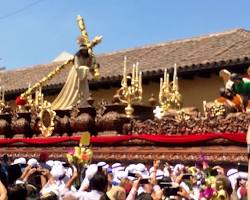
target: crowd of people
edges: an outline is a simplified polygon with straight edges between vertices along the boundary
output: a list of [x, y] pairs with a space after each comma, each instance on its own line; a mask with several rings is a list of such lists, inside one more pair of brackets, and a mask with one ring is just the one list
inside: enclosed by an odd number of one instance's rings
[[28, 159], [22, 158], [17, 158], [11, 162], [6, 155], [2, 157], [1, 164], [0, 195], [0, 200], [33, 200], [37, 199], [46, 200], [109, 200], [151, 200], [174, 199], [192, 199], [196, 200], [215, 199], [247, 199], [247, 173], [244, 168], [248, 167], [241, 164], [234, 168], [226, 169], [220, 166], [209, 166], [208, 162], [204, 159], [191, 166], [182, 164], [171, 165], [171, 163], [156, 160], [145, 163], [128, 164], [126, 165], [119, 163], [108, 163], [104, 162], [92, 163], [87, 166], [82, 167], [71, 165], [65, 162], [56, 160], [48, 160], [48, 154], [42, 153], [39, 159], [32, 158]]

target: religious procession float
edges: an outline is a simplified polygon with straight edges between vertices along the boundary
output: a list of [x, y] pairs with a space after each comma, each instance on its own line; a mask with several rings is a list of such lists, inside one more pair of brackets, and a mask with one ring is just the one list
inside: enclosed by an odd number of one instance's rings
[[[49, 153], [52, 158], [63, 159], [70, 148], [78, 145], [81, 137], [91, 135], [90, 142], [87, 146], [92, 149], [94, 155], [92, 159], [108, 161], [123, 160], [128, 162], [133, 160], [142, 161], [157, 159], [172, 161], [196, 161], [203, 155], [212, 162], [247, 162], [246, 135], [250, 120], [248, 100], [250, 92], [250, 80], [246, 74], [242, 76], [232, 73], [225, 69], [221, 69], [219, 74], [225, 83], [218, 98], [211, 102], [203, 101], [203, 109], [199, 110], [193, 107], [182, 107], [182, 97], [179, 86], [178, 73], [179, 68], [177, 64], [167, 69], [161, 71], [160, 83], [157, 89], [159, 93], [149, 99], [149, 105], [142, 104], [143, 94], [143, 84], [144, 73], [138, 62], [132, 66], [128, 66], [129, 57], [124, 57], [123, 67], [121, 69], [123, 74], [120, 78], [120, 87], [109, 101], [93, 102], [95, 101], [89, 92], [88, 74], [91, 73], [95, 80], [101, 79], [100, 68], [102, 68], [92, 49], [101, 42], [102, 37], [96, 37], [90, 41], [82, 17], [78, 16], [77, 20], [81, 33], [77, 41], [79, 45], [79, 50], [74, 56], [58, 66], [46, 76], [39, 80], [16, 98], [16, 108], [10, 107], [5, 99], [4, 90], [1, 90], [0, 117], [0, 143], [1, 149], [0, 154], [7, 154], [14, 157], [38, 157], [41, 152], [45, 151]], [[70, 68], [66, 81], [60, 92], [52, 102], [44, 99], [43, 87], [58, 74], [66, 68]]]

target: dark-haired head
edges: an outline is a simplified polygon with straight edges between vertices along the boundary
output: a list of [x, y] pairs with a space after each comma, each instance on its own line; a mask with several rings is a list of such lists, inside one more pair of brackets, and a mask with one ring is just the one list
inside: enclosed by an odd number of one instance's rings
[[8, 156], [9, 155], [5, 154], [3, 156], [3, 162], [8, 162], [9, 158], [8, 160]]
[[232, 74], [230, 79], [234, 82], [239, 82], [243, 79], [242, 78], [239, 74], [234, 73]]
[[17, 164], [13, 165], [10, 165], [8, 169], [8, 183], [10, 184], [14, 184], [16, 180], [20, 177], [21, 177], [22, 174], [20, 166]]
[[108, 180], [106, 175], [103, 173], [96, 173], [90, 181], [90, 189], [92, 190], [96, 190], [101, 192], [105, 192], [107, 188], [108, 184]]
[[26, 200], [27, 196], [27, 190], [25, 185], [23, 184], [15, 184], [17, 185], [12, 185], [8, 187], [8, 200]]

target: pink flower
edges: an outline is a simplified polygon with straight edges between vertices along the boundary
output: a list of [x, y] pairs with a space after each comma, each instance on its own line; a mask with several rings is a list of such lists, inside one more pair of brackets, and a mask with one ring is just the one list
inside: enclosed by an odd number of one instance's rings
[[75, 151], [74, 149], [71, 149], [71, 151], [70, 149], [68, 153], [71, 155], [74, 155]]

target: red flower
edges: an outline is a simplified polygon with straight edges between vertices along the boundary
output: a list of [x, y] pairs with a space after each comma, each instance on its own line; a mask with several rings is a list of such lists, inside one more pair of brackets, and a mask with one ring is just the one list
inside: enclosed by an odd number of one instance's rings
[[21, 96], [18, 96], [16, 99], [16, 105], [25, 105], [26, 104], [26, 100], [24, 98], [23, 100]]
[[89, 159], [89, 158], [88, 154], [84, 153], [82, 155], [82, 160], [84, 161], [88, 161]]

